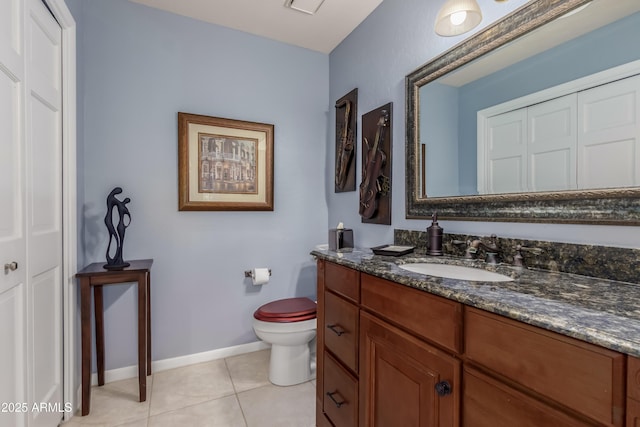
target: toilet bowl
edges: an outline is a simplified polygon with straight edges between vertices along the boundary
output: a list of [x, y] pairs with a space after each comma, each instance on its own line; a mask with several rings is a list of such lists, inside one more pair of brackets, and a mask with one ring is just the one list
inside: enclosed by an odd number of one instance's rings
[[317, 324], [316, 313], [316, 303], [308, 298], [289, 298], [271, 302], [260, 307], [254, 313], [253, 325], [256, 335], [265, 342], [271, 344], [269, 379], [271, 383], [281, 386], [287, 386], [302, 383], [312, 379], [311, 358], [311, 343], [315, 337]]

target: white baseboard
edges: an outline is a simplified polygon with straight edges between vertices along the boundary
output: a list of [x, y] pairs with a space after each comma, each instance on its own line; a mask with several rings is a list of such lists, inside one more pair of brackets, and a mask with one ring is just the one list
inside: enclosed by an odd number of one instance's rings
[[[270, 345], [262, 341], [255, 342], [193, 354], [167, 359], [155, 361], [152, 362], [152, 372], [158, 372], [166, 370], [219, 359], [252, 352], [270, 348]], [[126, 367], [105, 371], [105, 383], [117, 381], [132, 378], [138, 377], [138, 367], [135, 365]], [[92, 385], [97, 385], [97, 373], [93, 373], [91, 381]]]

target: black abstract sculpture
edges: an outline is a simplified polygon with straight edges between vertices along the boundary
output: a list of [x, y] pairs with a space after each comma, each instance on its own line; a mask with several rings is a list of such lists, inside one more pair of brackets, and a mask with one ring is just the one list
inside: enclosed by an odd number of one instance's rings
[[[107, 212], [105, 218], [105, 223], [109, 233], [109, 242], [106, 253], [107, 264], [102, 267], [108, 270], [120, 270], [131, 265], [123, 260], [123, 247], [126, 228], [130, 225], [131, 217], [126, 204], [132, 201], [128, 197], [121, 201], [115, 196], [123, 192], [122, 188], [116, 186], [109, 194], [106, 201], [107, 205]], [[114, 227], [113, 220], [113, 209], [117, 209], [119, 220], [117, 227]], [[112, 244], [115, 244], [115, 250], [113, 258], [110, 254], [112, 253]]]

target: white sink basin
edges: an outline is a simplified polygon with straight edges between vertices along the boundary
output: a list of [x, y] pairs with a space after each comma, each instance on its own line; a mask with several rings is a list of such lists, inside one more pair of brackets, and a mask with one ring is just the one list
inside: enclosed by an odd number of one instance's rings
[[455, 265], [426, 263], [415, 263], [399, 265], [399, 267], [405, 270], [431, 276], [470, 281], [493, 282], [499, 282], [514, 281], [510, 277], [497, 273], [481, 269]]

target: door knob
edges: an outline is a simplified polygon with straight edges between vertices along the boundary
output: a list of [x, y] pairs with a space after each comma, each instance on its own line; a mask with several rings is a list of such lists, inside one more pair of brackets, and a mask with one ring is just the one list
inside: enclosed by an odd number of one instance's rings
[[5, 274], [7, 274], [11, 271], [13, 271], [17, 270], [18, 266], [18, 263], [14, 261], [14, 262], [4, 264], [4, 270]]

